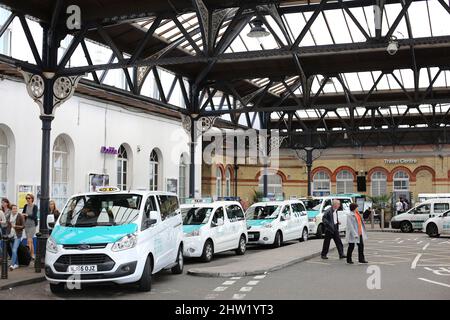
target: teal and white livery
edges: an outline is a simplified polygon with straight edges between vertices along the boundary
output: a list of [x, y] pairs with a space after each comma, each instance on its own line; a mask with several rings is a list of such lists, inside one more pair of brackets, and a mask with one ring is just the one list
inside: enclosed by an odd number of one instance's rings
[[151, 290], [151, 275], [163, 269], [171, 269], [176, 275], [183, 272], [183, 241], [182, 222], [177, 195], [165, 192], [123, 191], [109, 187], [103, 187], [96, 192], [76, 195], [70, 198], [56, 223], [53, 216], [49, 216], [48, 221], [49, 225], [54, 228], [47, 244], [45, 262], [45, 275], [50, 284], [51, 291], [55, 293], [64, 291], [66, 285], [76, 288], [80, 284], [87, 283], [112, 282], [117, 284], [136, 283], [143, 292]]

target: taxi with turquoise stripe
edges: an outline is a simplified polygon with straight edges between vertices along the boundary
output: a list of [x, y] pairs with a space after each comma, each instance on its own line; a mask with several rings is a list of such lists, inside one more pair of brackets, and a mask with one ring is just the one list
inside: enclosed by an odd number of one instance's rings
[[273, 247], [280, 247], [286, 241], [296, 240], [305, 241], [308, 239], [308, 220], [306, 208], [302, 201], [294, 199], [286, 200], [279, 198], [263, 198], [261, 202], [258, 202], [249, 207], [246, 212], [246, 216], [248, 229], [249, 244], [255, 244], [270, 245]]
[[90, 283], [112, 282], [119, 284], [136, 283], [141, 291], [150, 291], [152, 275], [164, 269], [171, 269], [174, 274], [183, 273], [183, 242], [182, 219], [177, 195], [165, 192], [135, 191], [122, 191], [113, 187], [101, 187], [95, 192], [76, 195], [70, 198], [56, 222], [51, 215], [48, 219], [49, 226], [54, 227], [47, 243], [45, 261], [45, 275], [50, 284], [51, 291], [58, 294], [66, 289], [81, 288], [81, 284]]
[[212, 260], [215, 253], [234, 250], [238, 256], [245, 254], [247, 241], [247, 230], [244, 212], [240, 203], [237, 199], [232, 198], [215, 201], [211, 198], [204, 198], [202, 199], [187, 199], [185, 204], [181, 205], [181, 209], [183, 220], [184, 242], [184, 255], [187, 257], [199, 257], [203, 262], [208, 262]]

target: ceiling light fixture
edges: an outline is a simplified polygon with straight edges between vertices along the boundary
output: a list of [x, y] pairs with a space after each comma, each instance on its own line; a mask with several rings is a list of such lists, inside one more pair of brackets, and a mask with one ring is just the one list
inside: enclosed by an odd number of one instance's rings
[[247, 36], [251, 38], [256, 38], [258, 39], [266, 37], [270, 35], [270, 32], [267, 31], [263, 25], [263, 21], [261, 19], [257, 18], [256, 18], [249, 22], [251, 29]]

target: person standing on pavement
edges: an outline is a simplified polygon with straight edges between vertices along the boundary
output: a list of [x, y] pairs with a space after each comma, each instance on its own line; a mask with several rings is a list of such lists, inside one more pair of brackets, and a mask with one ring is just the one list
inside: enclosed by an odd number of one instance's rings
[[351, 214], [347, 215], [346, 234], [346, 240], [348, 241], [347, 260], [347, 264], [353, 264], [352, 258], [352, 254], [356, 243], [358, 247], [358, 259], [359, 263], [369, 263], [365, 260], [364, 251], [364, 242], [367, 238], [366, 230], [363, 219], [357, 209], [358, 205], [354, 203], [350, 204], [350, 208]]
[[12, 271], [19, 267], [18, 260], [18, 254], [17, 254], [20, 243], [22, 239], [23, 229], [25, 228], [25, 224], [23, 216], [19, 213], [16, 205], [11, 205], [11, 213], [9, 217], [8, 226], [9, 235], [12, 253], [10, 269]]
[[322, 259], [328, 259], [327, 255], [329, 250], [331, 239], [333, 239], [337, 248], [339, 255], [340, 259], [346, 258], [343, 251], [343, 246], [342, 242], [340, 238], [339, 229], [340, 221], [339, 223], [338, 211], [341, 205], [340, 200], [334, 199], [332, 203], [332, 207], [326, 210], [323, 216], [322, 220], [324, 224], [325, 228], [325, 236], [322, 249], [321, 256]]
[[27, 244], [30, 250], [30, 253], [33, 260], [35, 259], [34, 254], [34, 248], [33, 239], [36, 233], [38, 210], [37, 206], [34, 203], [34, 196], [31, 194], [27, 194], [26, 199], [27, 203], [25, 205], [22, 213], [25, 219], [25, 231], [27, 240]]
[[396, 206], [396, 213], [397, 215], [402, 213], [404, 210], [404, 208], [402, 198], [399, 198], [397, 202], [396, 203], [395, 208]]
[[[59, 210], [56, 208], [56, 204], [54, 200], [50, 200], [49, 203], [49, 215], [53, 215], [54, 217], [54, 221], [56, 222], [60, 214]], [[53, 229], [54, 228], [50, 228], [50, 234]]]

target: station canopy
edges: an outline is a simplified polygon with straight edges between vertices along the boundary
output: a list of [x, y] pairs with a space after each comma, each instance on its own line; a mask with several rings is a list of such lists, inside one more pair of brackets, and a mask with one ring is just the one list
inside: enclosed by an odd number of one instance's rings
[[[59, 74], [64, 75], [86, 74], [82, 86], [122, 94], [127, 97], [153, 103], [158, 107], [194, 117], [220, 117], [222, 124], [244, 127], [277, 129], [286, 137], [285, 146], [297, 148], [308, 147], [355, 146], [389, 144], [448, 144], [450, 100], [450, 7], [447, 0], [381, 0], [303, 1], [173, 0], [169, 1], [119, 0], [81, 0], [65, 1], [33, 0], [0, 0], [0, 4], [14, 15], [11, 20], [25, 16], [36, 22], [62, 31], [61, 38], [66, 45], [60, 52]], [[61, 9], [70, 5], [79, 5], [82, 19], [81, 30], [68, 30], [66, 25], [67, 14]], [[121, 87], [107, 81], [106, 71], [124, 73], [125, 80]], [[31, 68], [30, 64], [13, 57], [0, 55], [4, 64]]]

